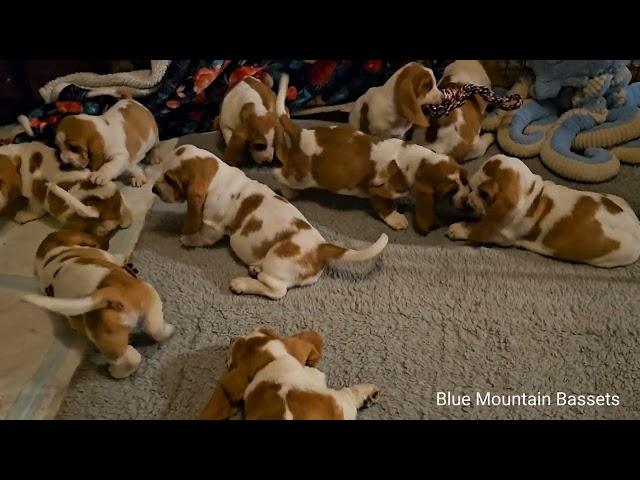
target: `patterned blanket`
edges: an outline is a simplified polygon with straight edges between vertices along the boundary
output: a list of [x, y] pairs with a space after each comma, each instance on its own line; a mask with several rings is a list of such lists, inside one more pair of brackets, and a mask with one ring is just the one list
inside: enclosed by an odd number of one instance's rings
[[[370, 87], [381, 85], [399, 68], [410, 60], [316, 60], [172, 60], [159, 84], [149, 95], [136, 98], [151, 110], [157, 120], [162, 140], [192, 133], [211, 131], [218, 128], [219, 108], [226, 91], [247, 76], [254, 76], [275, 90], [282, 71], [290, 74], [290, 85], [287, 97], [287, 104], [292, 113], [306, 108], [322, 106], [336, 106], [354, 101]], [[18, 119], [26, 130], [12, 139], [5, 139], [2, 143], [19, 143], [37, 140], [53, 145], [56, 127], [62, 117], [72, 114], [81, 113], [100, 115], [118, 100], [112, 95], [97, 95], [95, 90], [68, 84], [61, 89], [55, 102], [41, 105]], [[428, 60], [424, 62], [438, 77], [449, 61]]]

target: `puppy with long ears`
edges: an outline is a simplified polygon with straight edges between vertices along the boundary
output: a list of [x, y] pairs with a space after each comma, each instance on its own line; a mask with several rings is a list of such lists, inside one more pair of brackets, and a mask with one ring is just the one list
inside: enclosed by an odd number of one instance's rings
[[627, 202], [618, 196], [574, 190], [542, 179], [539, 175], [534, 175], [521, 160], [503, 155], [495, 155], [486, 161], [470, 179], [472, 190], [467, 201], [479, 216], [479, 221], [472, 223], [457, 223], [450, 226], [447, 236], [454, 240], [469, 240], [477, 242], [519, 247], [544, 255], [568, 261], [584, 263], [606, 268], [628, 265], [637, 261], [640, 256], [640, 222]]
[[388, 239], [384, 234], [372, 245], [360, 251], [341, 247], [327, 242], [316, 229], [309, 224], [299, 210], [283, 198], [277, 195], [267, 186], [249, 178], [239, 169], [226, 164], [211, 153], [191, 145], [182, 145], [173, 152], [173, 157], [167, 160], [168, 168], [153, 187], [153, 191], [165, 202], [187, 202], [187, 215], [183, 228], [182, 245], [188, 247], [212, 245], [228, 234], [232, 250], [249, 268], [249, 276], [232, 279], [230, 287], [234, 293], [263, 295], [273, 299], [283, 298], [289, 288], [314, 284], [318, 280], [325, 266], [334, 261], [364, 261], [377, 256], [386, 246]]
[[436, 81], [432, 70], [416, 62], [411, 62], [401, 68], [390, 77], [384, 85], [370, 88], [366, 93], [356, 100], [350, 114], [349, 123], [354, 129], [375, 135], [381, 138], [403, 138], [412, 125], [423, 127], [428, 126], [428, 121], [422, 110], [423, 105], [440, 103], [443, 98], [442, 93], [436, 85]]
[[[88, 180], [98, 185], [103, 185], [127, 172], [132, 176], [132, 186], [142, 186], [147, 180], [145, 174], [139, 164], [159, 141], [158, 128], [153, 114], [145, 107], [127, 94], [122, 95], [129, 97], [118, 101], [101, 116], [82, 114], [68, 116], [62, 119], [56, 130], [55, 142], [60, 152], [60, 157], [63, 162], [78, 168], [89, 168], [93, 171]], [[153, 162], [157, 161], [151, 154], [148, 161]]]
[[[490, 133], [480, 134], [481, 125], [485, 117], [487, 104], [480, 96], [476, 95], [448, 115], [437, 118], [430, 118], [428, 127], [421, 126], [413, 131], [411, 140], [436, 152], [450, 155], [459, 163], [483, 156], [488, 148], [494, 142], [494, 135]], [[445, 68], [442, 78], [438, 84], [439, 89], [455, 88], [467, 84], [491, 87], [491, 80], [482, 62], [475, 60], [456, 60]]]
[[231, 344], [227, 372], [218, 383], [210, 400], [199, 416], [202, 420], [225, 419], [233, 417], [243, 402], [245, 419], [267, 420], [356, 420], [357, 411], [377, 399], [380, 389], [373, 384], [360, 384], [338, 390], [327, 388], [325, 374], [315, 367], [322, 353], [323, 341], [318, 332], [306, 331], [285, 338], [269, 329], [261, 328], [243, 337], [233, 340]]
[[277, 120], [275, 108], [277, 102], [284, 103], [286, 98], [288, 81], [288, 74], [281, 74], [278, 95], [258, 79], [248, 76], [230, 89], [223, 99], [220, 112], [220, 128], [226, 145], [224, 160], [227, 164], [238, 167], [245, 163], [246, 158], [249, 154], [254, 162], [260, 164], [272, 162], [274, 154], [274, 139]]
[[107, 250], [108, 240], [73, 230], [60, 230], [47, 236], [38, 249], [36, 255], [36, 273], [41, 291], [46, 295], [29, 294], [22, 298], [27, 302], [67, 317], [72, 328], [84, 333], [104, 355], [109, 363], [109, 372], [115, 378], [127, 377], [137, 369], [141, 360], [140, 353], [129, 342], [129, 334], [140, 324], [143, 330], [157, 341], [164, 341], [172, 335], [174, 327], [164, 321], [161, 299], [155, 289], [148, 283], [134, 276], [122, 267], [125, 260], [123, 256], [110, 254]]
[[[40, 142], [33, 142], [23, 144], [0, 146], [0, 214], [13, 217], [15, 221], [22, 224], [40, 218], [49, 212], [68, 228], [85, 231], [101, 236], [109, 235], [118, 228], [128, 228], [132, 221], [132, 214], [121, 195], [115, 183], [109, 182], [102, 186], [97, 186], [88, 181], [91, 172], [87, 169], [75, 170], [62, 170], [56, 151]], [[23, 197], [28, 202], [25, 209], [17, 211]]]
[[[282, 114], [279, 119], [276, 141], [276, 154], [284, 166], [274, 169], [273, 174], [282, 187], [282, 193], [289, 198], [295, 196], [295, 191], [310, 188], [318, 188], [341, 194], [369, 198], [373, 207], [381, 219], [393, 229], [404, 229], [408, 227], [408, 219], [397, 211], [395, 200], [412, 195], [416, 196], [416, 227], [425, 234], [437, 223], [435, 204], [442, 198], [451, 197], [456, 208], [463, 208], [468, 193], [465, 171], [449, 156], [435, 153], [424, 147], [395, 139], [382, 140], [355, 130], [349, 126], [334, 126], [305, 129], [298, 126], [286, 115]], [[278, 112], [283, 114], [283, 104], [277, 104]]]

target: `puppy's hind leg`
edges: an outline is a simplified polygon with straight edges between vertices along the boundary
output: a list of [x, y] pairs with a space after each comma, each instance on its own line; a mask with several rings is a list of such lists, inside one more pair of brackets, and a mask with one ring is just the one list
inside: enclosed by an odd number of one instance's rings
[[273, 170], [273, 177], [277, 180], [278, 184], [278, 189], [284, 198], [290, 200], [295, 199], [299, 195], [299, 191], [293, 188], [288, 180], [282, 173], [282, 168], [277, 168]]
[[265, 296], [272, 299], [279, 299], [285, 296], [287, 289], [287, 285], [283, 282], [263, 272], [260, 272], [257, 279], [249, 277], [238, 277], [232, 280], [230, 284], [230, 287], [233, 292], [237, 294], [253, 294]]
[[156, 290], [151, 285], [147, 284], [150, 297], [150, 301], [142, 323], [142, 330], [149, 335], [155, 340], [159, 342], [166, 340], [173, 334], [175, 329], [173, 325], [167, 323], [164, 319], [162, 302]]
[[98, 349], [104, 354], [109, 364], [109, 371], [112, 377], [117, 378], [125, 378], [134, 372], [138, 367], [141, 361], [141, 355], [135, 348], [128, 344], [129, 336], [129, 330], [124, 324], [121, 318], [120, 312], [110, 309], [104, 309], [97, 313], [99, 317], [96, 322], [88, 322], [88, 335], [95, 344]]

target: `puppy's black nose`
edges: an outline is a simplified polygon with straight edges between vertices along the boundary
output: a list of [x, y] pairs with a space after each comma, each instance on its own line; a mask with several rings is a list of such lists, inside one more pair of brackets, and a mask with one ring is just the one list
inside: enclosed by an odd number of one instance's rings
[[157, 195], [158, 195], [158, 191], [157, 186], [154, 185], [152, 188], [152, 193], [156, 194]]

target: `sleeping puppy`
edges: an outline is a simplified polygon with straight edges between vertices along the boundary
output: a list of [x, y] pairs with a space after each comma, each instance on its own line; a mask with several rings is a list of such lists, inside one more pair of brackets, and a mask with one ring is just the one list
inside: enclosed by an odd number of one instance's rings
[[88, 168], [92, 171], [89, 180], [98, 185], [103, 185], [126, 172], [132, 175], [132, 186], [142, 186], [146, 181], [146, 177], [142, 169], [138, 164], [159, 141], [157, 124], [152, 113], [145, 106], [128, 97], [117, 102], [101, 116], [82, 114], [68, 116], [62, 119], [57, 128], [55, 140], [62, 161], [78, 168]]
[[[84, 231], [100, 236], [108, 235], [118, 228], [128, 228], [132, 221], [132, 214], [121, 195], [115, 183], [111, 182], [99, 187], [88, 181], [91, 172], [85, 169], [79, 170], [62, 170], [55, 150], [39, 142], [33, 142], [22, 144], [0, 146], [0, 214], [13, 217], [16, 222], [23, 224], [42, 217], [48, 212], [68, 228]], [[27, 200], [27, 207], [19, 212], [18, 209], [23, 197]]]
[[181, 239], [183, 247], [211, 246], [228, 234], [232, 250], [249, 268], [249, 276], [232, 279], [230, 286], [233, 293], [262, 295], [274, 299], [282, 298], [289, 288], [314, 284], [318, 280], [325, 266], [335, 260], [352, 261], [363, 261], [377, 256], [386, 246], [388, 239], [383, 233], [373, 245], [359, 251], [345, 248], [327, 243], [317, 230], [311, 226], [296, 208], [265, 185], [248, 178], [242, 171], [223, 162], [210, 152], [186, 144], [175, 149], [173, 158], [168, 160], [168, 169], [153, 187], [153, 191], [165, 202], [187, 202], [187, 214]]
[[220, 114], [220, 127], [226, 146], [223, 160], [228, 164], [237, 167], [243, 165], [248, 153], [256, 164], [270, 163], [273, 159], [274, 153], [273, 145], [277, 120], [275, 113], [275, 107], [277, 102], [285, 103], [288, 83], [288, 75], [283, 73], [280, 79], [278, 96], [262, 82], [252, 77], [247, 77], [230, 89], [222, 102]]
[[234, 416], [240, 404], [244, 402], [244, 415], [246, 419], [267, 420], [355, 420], [358, 410], [367, 406], [379, 396], [380, 388], [371, 384], [360, 384], [338, 390], [327, 388], [325, 374], [314, 367], [319, 361], [323, 346], [322, 338], [314, 331], [304, 331], [290, 337], [282, 337], [270, 329], [262, 328], [232, 341], [227, 372], [218, 383], [209, 402], [201, 413], [199, 419], [226, 419]]
[[[488, 148], [494, 142], [494, 135], [490, 133], [480, 134], [481, 125], [485, 117], [487, 102], [476, 94], [468, 100], [460, 107], [454, 110], [449, 115], [430, 119], [428, 127], [415, 129], [412, 135], [412, 141], [422, 145], [436, 152], [450, 155], [459, 163], [483, 156]], [[453, 88], [468, 84], [491, 87], [491, 81], [482, 63], [476, 60], [457, 60], [445, 68], [442, 78], [438, 84], [439, 89]]]
[[60, 230], [47, 236], [37, 250], [35, 268], [40, 290], [47, 295], [29, 294], [23, 300], [53, 312], [66, 316], [73, 328], [85, 334], [107, 359], [110, 373], [114, 378], [123, 378], [134, 372], [139, 366], [141, 359], [140, 353], [129, 344], [129, 335], [138, 325], [156, 341], [164, 341], [172, 335], [174, 327], [164, 321], [161, 299], [155, 289], [148, 283], [135, 277], [122, 267], [124, 260], [123, 255], [114, 255], [105, 250], [108, 246], [108, 241], [86, 233], [70, 230]]
[[606, 268], [633, 264], [640, 256], [640, 222], [627, 202], [617, 196], [575, 190], [543, 180], [539, 175], [533, 174], [523, 162], [516, 158], [496, 154], [486, 161], [470, 180], [472, 191], [467, 201], [481, 219], [474, 224], [458, 223], [449, 226], [448, 237], [454, 240], [469, 240], [477, 242], [520, 247], [544, 255], [568, 261], [585, 263]]
[[381, 140], [347, 126], [334, 126], [303, 129], [285, 115], [280, 118], [276, 142], [276, 153], [283, 166], [273, 170], [274, 177], [282, 186], [282, 193], [289, 198], [295, 196], [295, 191], [310, 188], [318, 188], [341, 194], [368, 198], [379, 217], [391, 228], [399, 230], [408, 228], [407, 218], [396, 210], [395, 200], [412, 195], [416, 201], [415, 207], [417, 228], [425, 234], [437, 223], [435, 205], [441, 198], [450, 197], [456, 208], [463, 208], [468, 194], [465, 171], [449, 156], [435, 153], [424, 147], [395, 139]]
[[366, 93], [356, 100], [349, 117], [349, 123], [354, 129], [375, 135], [381, 138], [403, 138], [412, 125], [423, 127], [428, 126], [428, 121], [422, 110], [423, 105], [440, 103], [444, 97], [436, 85], [436, 81], [432, 70], [416, 62], [411, 62], [404, 66], [394, 73], [384, 85], [370, 88]]

